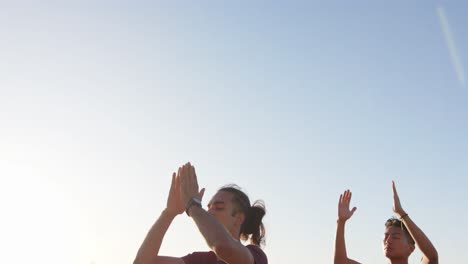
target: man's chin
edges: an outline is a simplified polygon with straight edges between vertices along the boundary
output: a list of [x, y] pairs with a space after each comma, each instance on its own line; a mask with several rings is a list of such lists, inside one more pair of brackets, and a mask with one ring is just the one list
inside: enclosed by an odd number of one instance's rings
[[394, 251], [390, 250], [384, 250], [384, 254], [386, 258], [391, 259], [400, 259], [404, 258], [404, 256], [396, 254]]

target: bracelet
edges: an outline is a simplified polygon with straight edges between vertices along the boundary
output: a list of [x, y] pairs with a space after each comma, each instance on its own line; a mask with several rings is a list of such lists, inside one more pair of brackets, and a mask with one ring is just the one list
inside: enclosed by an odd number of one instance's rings
[[399, 218], [401, 219], [399, 220], [402, 220], [409, 215], [407, 213], [405, 214]]

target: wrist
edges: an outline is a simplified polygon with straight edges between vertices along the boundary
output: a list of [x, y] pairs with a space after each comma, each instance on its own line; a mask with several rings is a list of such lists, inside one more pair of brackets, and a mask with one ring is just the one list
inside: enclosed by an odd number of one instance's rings
[[339, 219], [338, 217], [337, 222], [337, 224], [345, 224], [348, 219]]
[[199, 210], [203, 210], [203, 208], [198, 206], [191, 206], [191, 207], [187, 209], [187, 213], [189, 217], [193, 217], [194, 215]]
[[174, 212], [173, 212], [167, 208], [165, 208], [162, 212], [162, 214], [160, 215], [173, 219], [180, 213]]
[[405, 211], [399, 211], [401, 212], [397, 212], [398, 219], [399, 217], [400, 219], [403, 218], [408, 215]]
[[200, 208], [202, 207], [200, 199], [196, 198], [197, 197], [192, 197], [186, 204], [185, 209], [186, 209], [185, 211], [188, 216], [191, 216], [190, 211], [192, 208], [196, 207]]

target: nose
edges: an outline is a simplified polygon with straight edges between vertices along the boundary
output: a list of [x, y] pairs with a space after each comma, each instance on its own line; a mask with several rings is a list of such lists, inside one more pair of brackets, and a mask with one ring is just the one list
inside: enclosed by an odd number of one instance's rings
[[383, 238], [383, 242], [386, 243], [388, 243], [391, 239], [392, 236], [389, 234], [384, 234]]
[[389, 236], [388, 237], [384, 239], [384, 242], [387, 244], [391, 244], [392, 240], [392, 238], [393, 237]]

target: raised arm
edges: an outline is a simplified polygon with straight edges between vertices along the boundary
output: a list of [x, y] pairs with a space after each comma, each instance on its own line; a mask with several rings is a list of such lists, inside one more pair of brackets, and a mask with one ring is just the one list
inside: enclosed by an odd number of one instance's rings
[[340, 196], [338, 206], [338, 215], [336, 236], [335, 243], [334, 260], [334, 264], [359, 264], [359, 262], [353, 260], [348, 258], [346, 250], [345, 239], [344, 235], [345, 231], [345, 224], [348, 219], [353, 215], [357, 208], [353, 207], [351, 211], [349, 208], [352, 195], [349, 189], [343, 192]]
[[177, 215], [183, 213], [185, 207], [180, 197], [180, 184], [179, 175], [174, 174], [173, 172], [171, 186], [166, 207], [162, 212], [160, 216], [151, 228], [138, 251], [137, 255], [134, 261], [134, 264], [184, 264], [183, 260], [179, 258], [159, 256], [159, 250], [165, 234], [173, 220]]
[[[234, 239], [223, 225], [215, 218], [201, 207], [195, 206], [190, 207], [188, 212], [190, 216], [194, 221], [210, 248], [214, 251], [218, 258], [229, 264], [254, 264], [254, 259], [250, 251], [237, 240]], [[181, 197], [186, 205], [190, 199], [195, 198], [201, 200], [205, 189], [199, 190], [197, 179], [194, 167], [189, 162], [182, 168], [181, 187]]]
[[393, 210], [397, 215], [403, 222], [416, 244], [423, 253], [423, 257], [421, 263], [426, 264], [438, 264], [438, 255], [437, 251], [427, 236], [423, 232], [414, 222], [411, 218], [402, 207], [400, 201], [395, 185], [394, 181], [392, 181], [393, 199]]

